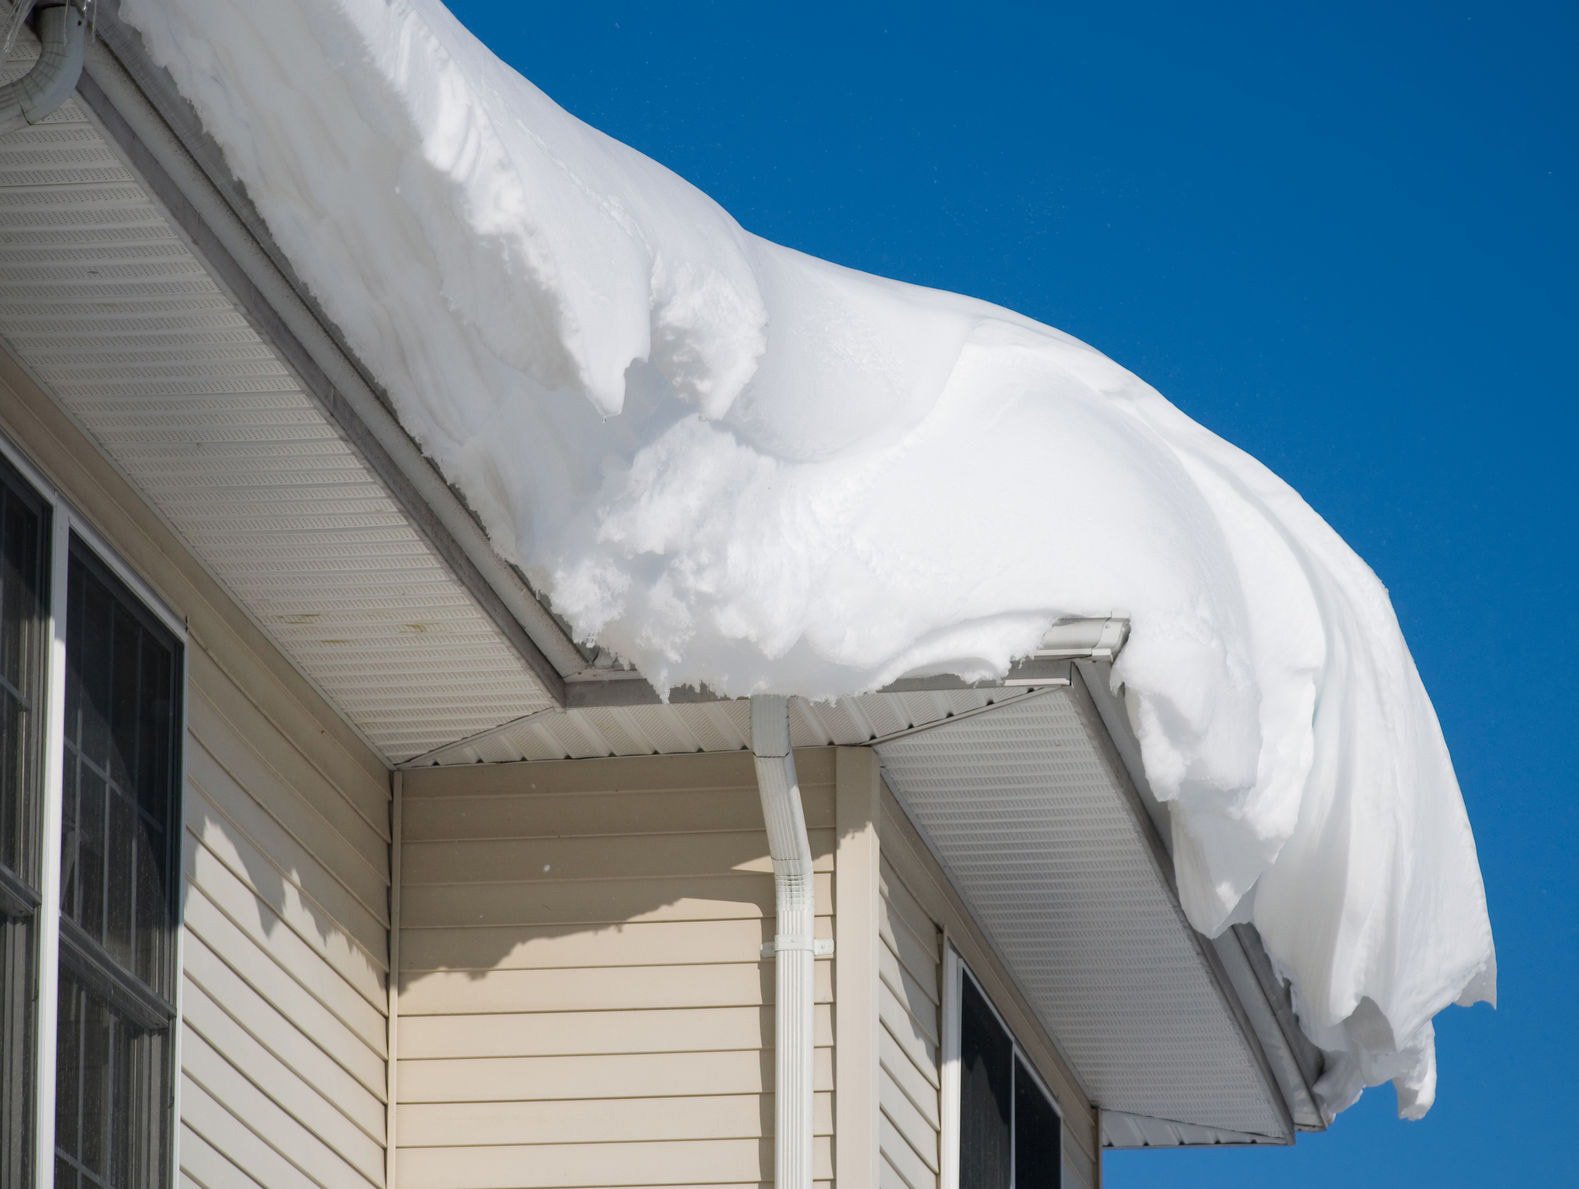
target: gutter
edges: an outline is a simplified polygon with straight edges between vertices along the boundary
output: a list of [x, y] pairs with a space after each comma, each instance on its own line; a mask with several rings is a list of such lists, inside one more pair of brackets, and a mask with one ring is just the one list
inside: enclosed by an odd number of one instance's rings
[[810, 1189], [812, 1182], [813, 1136], [814, 964], [817, 954], [831, 952], [832, 945], [815, 941], [813, 865], [790, 738], [787, 699], [760, 695], [751, 697], [752, 746], [775, 880], [776, 929], [774, 939], [763, 948], [775, 958], [775, 1189]]
[[[75, 92], [84, 64], [87, 24], [84, 0], [46, 0], [39, 10], [37, 20], [41, 52], [33, 67], [22, 78], [0, 86], [0, 135], [40, 123], [57, 110]], [[22, 8], [31, 7], [31, 0], [14, 0]]]

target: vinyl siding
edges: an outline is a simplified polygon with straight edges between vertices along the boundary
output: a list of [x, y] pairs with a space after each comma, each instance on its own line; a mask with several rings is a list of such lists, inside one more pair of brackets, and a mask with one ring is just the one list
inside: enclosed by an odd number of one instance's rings
[[[403, 774], [396, 1181], [403, 1186], [546, 1186], [767, 1185], [772, 1181], [773, 1071], [772, 963], [759, 952], [773, 931], [773, 883], [751, 757], [745, 753], [413, 770]], [[816, 874], [818, 936], [833, 935], [834, 753], [814, 750], [796, 754]], [[815, 1176], [824, 1183], [832, 1177], [833, 1087], [832, 962], [816, 963]]]
[[939, 1064], [941, 969], [941, 932], [897, 874], [886, 857], [880, 862], [879, 971], [880, 1152], [883, 1160], [879, 1171], [884, 1184], [930, 1189], [938, 1185], [940, 1128]]
[[264, 1184], [383, 1185], [387, 935], [387, 843], [370, 817], [383, 793], [371, 777], [342, 791], [245, 694], [200, 644], [191, 647], [187, 751], [182, 1064], [184, 1129], [200, 1140], [182, 1166], [186, 1180], [203, 1185], [226, 1185], [231, 1170]]
[[182, 1183], [206, 1186], [382, 1185], [384, 1164], [389, 866], [389, 783], [384, 765], [290, 666], [87, 439], [0, 353], [0, 427], [123, 559], [188, 624], [182, 913], [180, 1168]]

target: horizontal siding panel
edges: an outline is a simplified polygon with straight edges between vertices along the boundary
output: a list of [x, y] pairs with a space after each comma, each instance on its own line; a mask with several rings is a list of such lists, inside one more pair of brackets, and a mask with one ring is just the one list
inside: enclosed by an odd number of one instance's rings
[[224, 1189], [260, 1185], [257, 1181], [247, 1176], [245, 1172], [216, 1149], [201, 1135], [191, 1129], [190, 1125], [182, 1125], [180, 1137], [180, 1165], [181, 1183], [208, 1189]]
[[[243, 1183], [250, 1181], [270, 1188], [313, 1185], [304, 1172], [288, 1161], [250, 1126], [235, 1115], [188, 1073], [184, 1073], [181, 1090], [181, 1108], [183, 1121], [222, 1159], [244, 1171]], [[353, 1181], [359, 1185], [362, 1178], [353, 1176]], [[219, 1183], [228, 1189], [229, 1181]]]
[[881, 1027], [879, 1033], [879, 1057], [881, 1070], [893, 1083], [923, 1114], [933, 1126], [938, 1126], [940, 1119], [938, 1106], [939, 1090], [938, 1070], [918, 1067], [897, 1043], [886, 1027]]
[[[261, 1137], [295, 1169], [295, 1176], [289, 1179], [350, 1186], [372, 1183], [330, 1147], [291, 1116], [211, 1046], [199, 1033], [187, 1028], [182, 1037], [182, 1066], [191, 1081], [203, 1087], [215, 1102]], [[253, 1164], [244, 1164], [251, 1171], [259, 1171]]]
[[[407, 769], [403, 778], [406, 796], [420, 797], [587, 793], [680, 790], [717, 788], [756, 789], [754, 759], [748, 751], [661, 757], [641, 756], [583, 760], [562, 760]], [[795, 757], [802, 788], [834, 784], [833, 749], [796, 750]]]
[[[376, 1029], [385, 1012], [384, 972], [372, 963], [366, 954], [330, 922], [317, 920], [282, 888], [263, 891], [246, 883], [212, 851], [188, 833], [194, 844], [186, 847], [184, 867], [187, 880], [296, 977], [337, 1010], [343, 1001], [346, 1012], [360, 1015], [368, 1027]], [[357, 999], [361, 1007], [347, 1001]]]
[[[246, 907], [252, 920], [240, 923], [218, 908], [201, 888], [190, 887], [183, 911], [186, 928], [236, 970], [245, 972], [245, 980], [292, 1018], [316, 1021], [320, 1013], [328, 1014], [381, 1060], [386, 1050], [386, 1018], [322, 963], [308, 955], [306, 967], [294, 970], [284, 963], [260, 917], [261, 901]], [[274, 933], [287, 932], [275, 917]]]
[[283, 1063], [195, 984], [188, 983], [182, 1006], [184, 1027], [197, 1035], [298, 1124], [371, 1180], [381, 1179], [383, 1160], [383, 1122], [381, 1117], [374, 1132], [364, 1130], [330, 1098]]
[[[576, 883], [406, 885], [401, 891], [402, 922], [406, 929], [453, 926], [542, 925], [594, 925], [672, 920], [766, 919], [774, 915], [773, 882], [759, 873], [685, 874], [666, 878], [610, 880], [596, 884]], [[830, 873], [813, 876], [818, 910], [833, 912], [834, 883]]]
[[[662, 1010], [424, 1016], [401, 1015], [399, 1044], [402, 1059], [527, 1056], [564, 1056], [585, 1054], [716, 1051], [746, 1049], [773, 1043], [774, 1012], [766, 1007], [725, 1007]], [[832, 1008], [824, 1003], [814, 1010], [814, 1038], [818, 1045], [833, 1044]]]
[[[701, 1097], [667, 1097], [620, 1100], [578, 1100], [448, 1104], [411, 1104], [398, 1107], [398, 1131], [403, 1147], [449, 1147], [554, 1143], [602, 1143], [640, 1141], [771, 1138], [774, 1128], [774, 1097], [770, 1094], [717, 1095]], [[813, 1124], [815, 1136], [833, 1135], [833, 1094], [824, 1091], [814, 1095]]]
[[887, 1153], [883, 1151], [879, 1169], [879, 1189], [912, 1189], [890, 1160]]
[[[774, 927], [773, 881], [752, 756], [738, 754], [473, 766], [406, 773], [402, 805], [401, 1058], [397, 1074], [400, 1180], [410, 1184], [587, 1186], [760, 1185], [771, 1181], [774, 963], [760, 954]], [[800, 772], [816, 872], [819, 937], [833, 935], [834, 753], [807, 753]], [[815, 962], [817, 1120], [825, 1181], [832, 1175], [833, 1079], [832, 959]]]
[[[759, 957], [763, 943], [773, 938], [771, 921], [719, 921], [638, 923], [591, 930], [516, 926], [412, 929], [402, 931], [402, 963], [408, 973], [450, 969], [490, 971], [535, 968], [701, 964], [747, 960]], [[818, 916], [815, 923], [818, 938], [832, 938], [832, 918]]]
[[938, 1015], [940, 1000], [939, 982], [924, 983], [918, 980], [905, 969], [891, 949], [879, 939], [878, 949], [879, 978], [903, 1003], [916, 1005], [911, 1012], [921, 1018], [934, 1018]]
[[[334, 953], [360, 975], [371, 970], [381, 985], [386, 971], [387, 930], [339, 888], [343, 914], [332, 911], [304, 889], [298, 873], [282, 870], [274, 854], [263, 849], [236, 826], [223, 812], [208, 803], [201, 790], [189, 786], [184, 812], [188, 832], [201, 843], [195, 859], [200, 865], [214, 858], [255, 895], [266, 900], [279, 916], [310, 944], [316, 942], [326, 954]], [[322, 891], [335, 892], [332, 881], [322, 880]]]
[[940, 934], [933, 930], [928, 941], [922, 941], [904, 921], [896, 920], [895, 914], [885, 910], [879, 914], [879, 936], [884, 945], [893, 953], [907, 973], [924, 987], [936, 987], [940, 985]]
[[882, 1183], [914, 1189], [934, 1189], [939, 1180], [940, 1103], [939, 1086], [939, 1033], [941, 985], [941, 932], [902, 882], [885, 855], [879, 866], [880, 904], [877, 945], [879, 964], [879, 1092], [881, 1108], [879, 1146], [882, 1156]]
[[321, 1007], [315, 1020], [304, 1011], [289, 1015], [279, 1005], [262, 996], [230, 967], [216, 957], [200, 939], [188, 933], [184, 947], [185, 994], [198, 991], [221, 1006], [284, 1065], [331, 1100], [368, 1134], [381, 1138], [384, 1124], [384, 1063]]
[[[400, 1014], [403, 1025], [408, 1016], [513, 1012], [526, 1005], [543, 1012], [590, 1010], [756, 1006], [773, 1002], [774, 973], [769, 961], [704, 966], [655, 966], [643, 968], [639, 977], [626, 978], [610, 968], [495, 971], [481, 978], [467, 972], [436, 972], [402, 979]], [[832, 1002], [831, 962], [825, 960], [815, 963], [816, 1002]]]
[[[371, 826], [348, 800], [306, 765], [298, 772], [299, 784], [277, 770], [237, 728], [206, 703], [200, 692], [193, 697], [188, 726], [196, 750], [279, 822], [286, 830], [357, 887], [366, 890], [383, 884], [388, 840]], [[289, 747], [283, 740], [277, 741], [280, 748]]]
[[939, 1146], [940, 1130], [934, 1120], [926, 1117], [904, 1094], [882, 1094], [881, 1099], [881, 1112], [893, 1131], [932, 1173], [937, 1174], [939, 1167]]
[[1097, 1183], [1096, 1172], [1092, 1158], [1087, 1155], [1076, 1139], [1070, 1128], [1066, 1124], [1063, 1135], [1064, 1189], [1094, 1189]]
[[[518, 1096], [538, 1101], [581, 1098], [616, 1099], [717, 1094], [761, 1094], [773, 1087], [773, 1053], [761, 1049], [723, 1052], [591, 1055], [559, 1057], [399, 1060], [397, 1103], [430, 1103], [504, 1102]], [[813, 1082], [815, 1090], [833, 1089], [832, 1049], [815, 1049]]]
[[[387, 886], [384, 874], [369, 863], [363, 853], [337, 834], [326, 821], [289, 810], [278, 817], [274, 811], [282, 806], [279, 798], [266, 807], [255, 794], [248, 791], [203, 746], [193, 746], [187, 754], [188, 792], [197, 791], [211, 808], [255, 842], [280, 867], [294, 874], [304, 888], [350, 926], [357, 923], [359, 913], [374, 921], [374, 933], [387, 929]], [[378, 850], [387, 856], [387, 848], [375, 839]], [[295, 818], [294, 830], [281, 819]]]
[[927, 911], [895, 869], [888, 857], [884, 854], [879, 863], [879, 888], [885, 913], [906, 926], [920, 939], [935, 937], [940, 931]]
[[[326, 799], [350, 805], [366, 829], [388, 842], [389, 781], [383, 771], [370, 771], [350, 755], [335, 747], [316, 747], [310, 761], [292, 741], [293, 737], [323, 740], [322, 725], [312, 720], [310, 729], [295, 737], [278, 728], [204, 650], [190, 649], [190, 677], [194, 695], [188, 710], [189, 725], [204, 739], [217, 742], [224, 736], [204, 714], [209, 709], [231, 727], [232, 738], [243, 740], [272, 767], [287, 787], [328, 794]], [[354, 837], [350, 824], [342, 833]], [[334, 812], [326, 803], [324, 812]]]
[[[694, 835], [650, 835], [583, 838], [579, 837], [459, 842], [408, 843], [403, 849], [403, 881], [409, 884], [529, 883], [547, 881], [666, 877], [704, 872], [746, 871], [772, 874], [764, 832], [757, 830]], [[833, 830], [809, 831], [815, 870], [832, 872]]]
[[[772, 1142], [764, 1140], [714, 1140], [584, 1145], [501, 1146], [464, 1149], [463, 1153], [441, 1148], [403, 1151], [399, 1167], [400, 1185], [428, 1189], [537, 1189], [578, 1187], [622, 1189], [627, 1186], [698, 1185], [726, 1182], [761, 1183], [772, 1178]], [[832, 1177], [831, 1141], [814, 1140], [813, 1177], [826, 1180]]]
[[886, 984], [879, 984], [879, 1015], [881, 1022], [916, 1065], [924, 1069], [937, 1069], [940, 1065], [940, 1049], [935, 1037], [936, 1019], [926, 1020], [909, 1011]]
[[879, 1143], [883, 1159], [897, 1175], [901, 1184], [911, 1189], [931, 1189], [939, 1183], [936, 1172], [926, 1164], [898, 1131], [885, 1113], [879, 1120]]
[[[533, 796], [450, 796], [437, 798], [403, 797], [402, 834], [407, 842], [472, 839], [551, 837], [561, 835], [596, 836], [660, 833], [761, 830], [763, 822], [760, 798], [755, 786], [700, 790], [559, 793]], [[830, 785], [802, 788], [805, 819], [812, 828], [830, 828], [834, 825], [833, 791]]]

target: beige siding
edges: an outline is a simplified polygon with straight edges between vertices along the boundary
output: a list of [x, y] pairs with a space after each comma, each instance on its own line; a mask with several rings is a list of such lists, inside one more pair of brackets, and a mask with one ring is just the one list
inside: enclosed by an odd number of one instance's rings
[[340, 789], [246, 696], [196, 640], [190, 658], [182, 1062], [184, 1075], [183, 1120], [200, 1142], [182, 1168], [191, 1181], [207, 1184], [224, 1161], [262, 1183], [383, 1184], [388, 879], [376, 858], [388, 845], [364, 812], [377, 804], [378, 783], [362, 780], [353, 797]]
[[168, 605], [189, 623], [183, 917], [180, 1160], [185, 1183], [208, 1185], [383, 1184], [389, 862], [387, 773], [378, 759], [300, 678], [88, 441], [0, 353], [0, 427]]
[[[408, 1186], [608, 1186], [771, 1183], [772, 1173], [772, 964], [759, 953], [772, 932], [773, 884], [751, 758], [731, 754], [415, 770], [404, 775], [397, 1099], [397, 1181]], [[833, 935], [834, 753], [818, 750], [797, 755], [815, 863], [819, 937]], [[816, 963], [816, 1177], [832, 1178], [833, 1086], [832, 962]]]
[[886, 859], [880, 863], [879, 967], [880, 1079], [882, 1179], [914, 1189], [930, 1189], [938, 1184], [940, 1131], [939, 1058], [941, 978], [941, 933]]

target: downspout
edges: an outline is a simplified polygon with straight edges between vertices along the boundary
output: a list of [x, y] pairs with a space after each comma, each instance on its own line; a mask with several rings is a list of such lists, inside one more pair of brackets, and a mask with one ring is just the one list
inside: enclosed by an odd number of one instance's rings
[[[43, 0], [38, 12], [38, 34], [41, 45], [39, 57], [29, 72], [13, 82], [0, 85], [0, 135], [43, 121], [63, 104], [76, 89], [84, 61], [87, 25], [85, 0]], [[32, 0], [16, 0], [20, 4], [29, 4]]]
[[755, 765], [775, 879], [776, 926], [774, 940], [763, 948], [775, 957], [775, 1189], [811, 1189], [813, 1145], [814, 961], [817, 954], [831, 952], [831, 944], [818, 945], [814, 936], [814, 893], [812, 860], [790, 739], [787, 700], [776, 695], [751, 697], [751, 724]]

